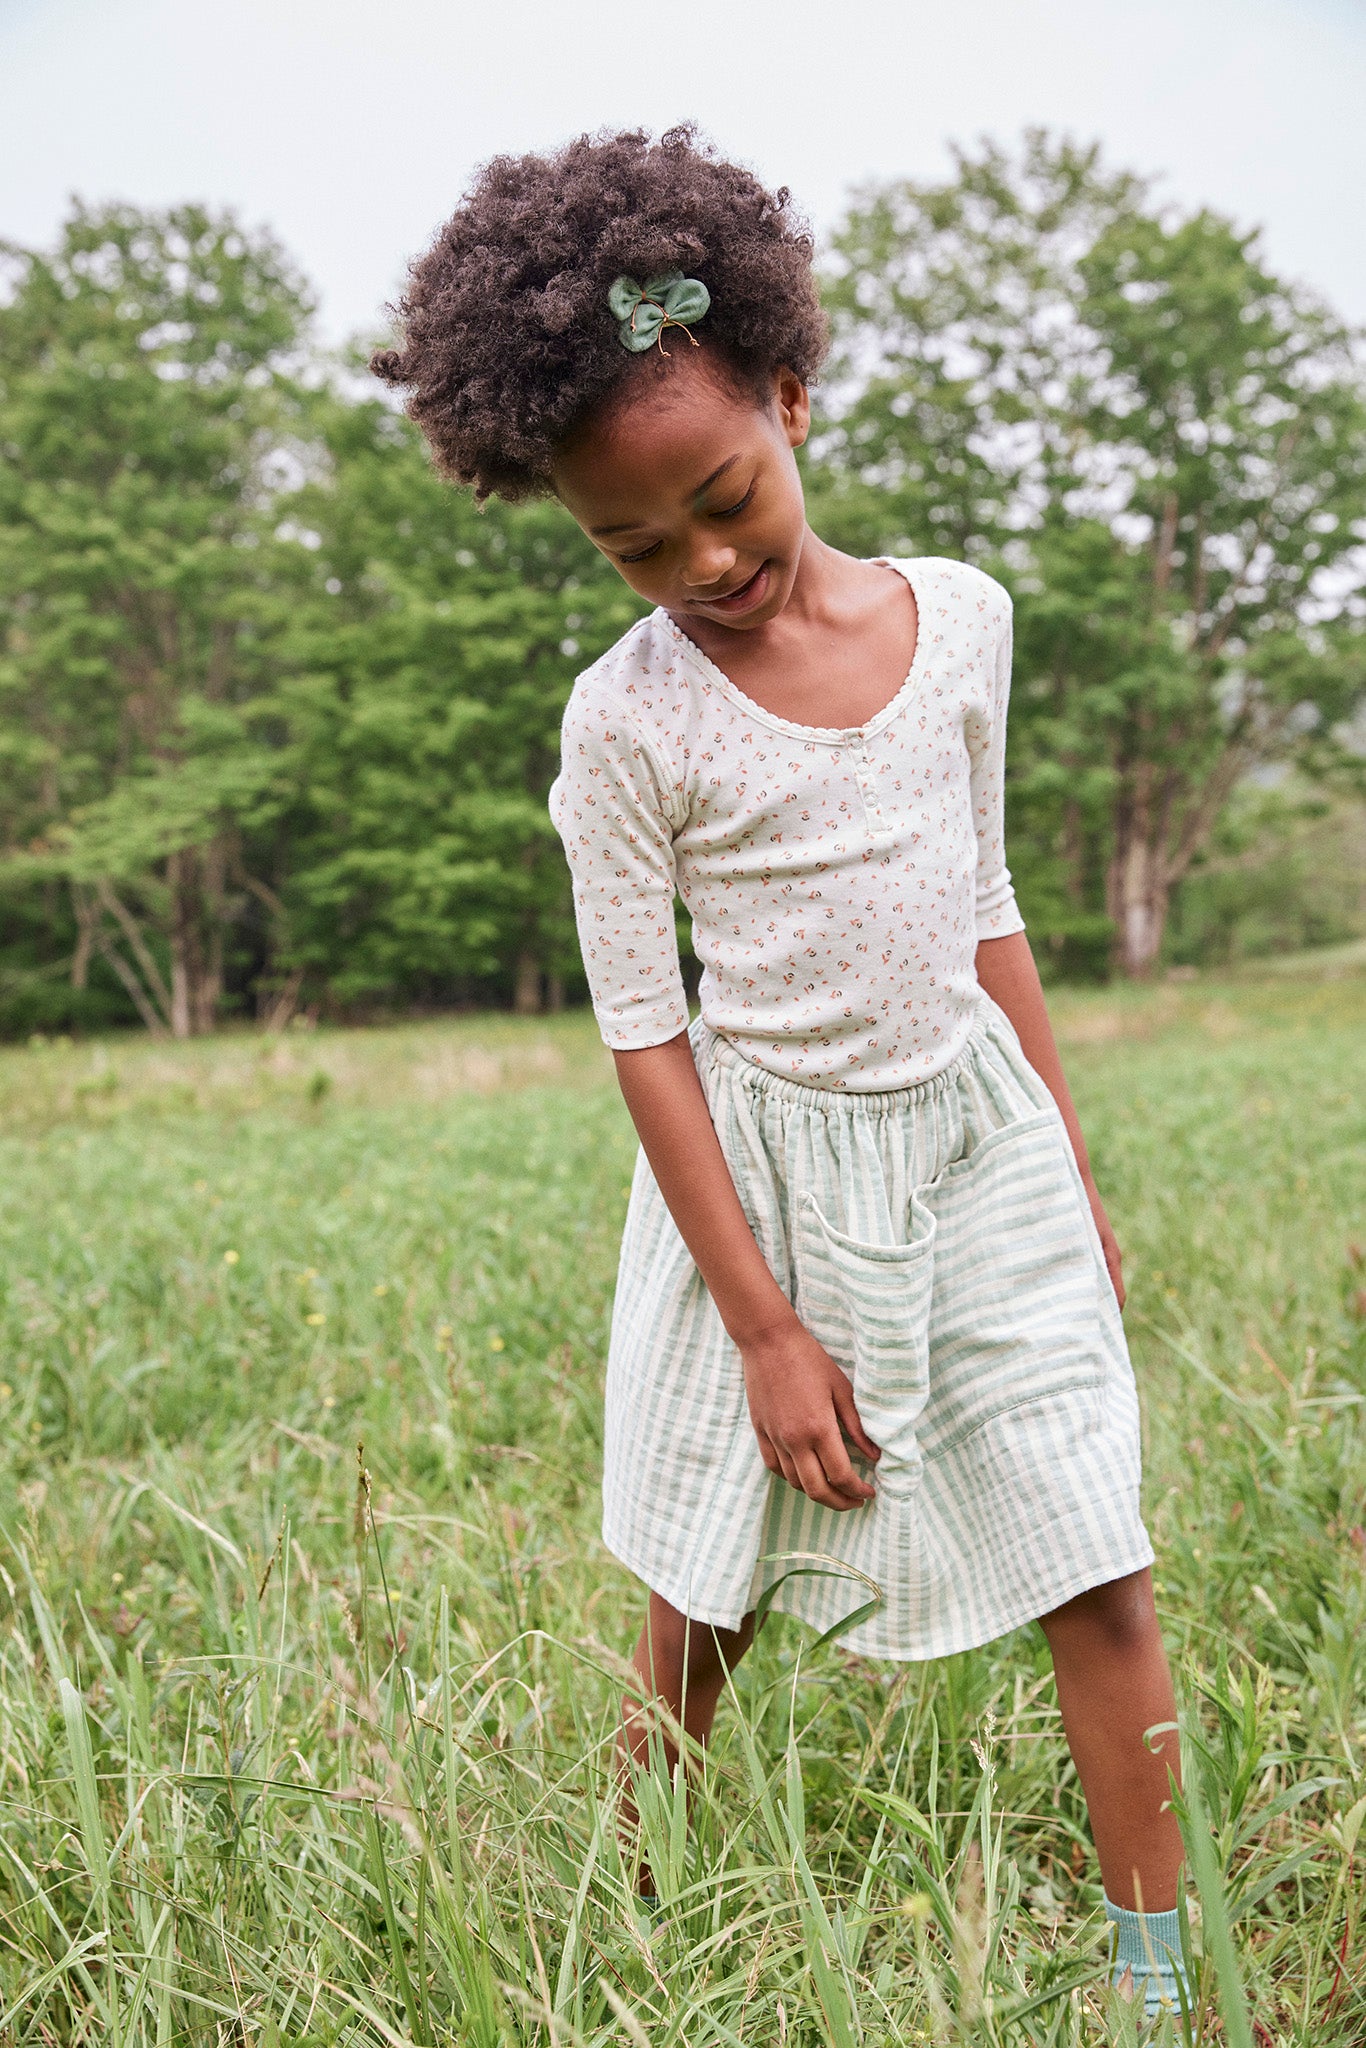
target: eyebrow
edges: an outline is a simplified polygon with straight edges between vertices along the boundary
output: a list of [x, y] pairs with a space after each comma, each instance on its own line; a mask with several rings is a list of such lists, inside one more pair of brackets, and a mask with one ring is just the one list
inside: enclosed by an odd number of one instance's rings
[[[739, 461], [740, 457], [738, 453], [728, 458], [711, 473], [691, 494], [694, 501], [700, 497]], [[588, 530], [595, 537], [604, 537], [608, 535], [639, 530], [644, 522], [626, 522], [617, 524], [595, 526]]]

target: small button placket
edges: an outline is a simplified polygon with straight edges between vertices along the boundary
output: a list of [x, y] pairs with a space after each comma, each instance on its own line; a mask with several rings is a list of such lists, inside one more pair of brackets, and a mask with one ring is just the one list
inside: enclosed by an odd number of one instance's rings
[[875, 769], [869, 755], [866, 736], [860, 731], [847, 735], [869, 834], [874, 840], [891, 836], [891, 826], [882, 810]]

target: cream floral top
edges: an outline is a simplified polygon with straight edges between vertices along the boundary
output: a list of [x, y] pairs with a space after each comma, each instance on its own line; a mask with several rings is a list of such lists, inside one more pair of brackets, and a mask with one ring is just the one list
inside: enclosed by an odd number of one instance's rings
[[893, 699], [861, 728], [799, 726], [757, 706], [659, 609], [636, 626], [577, 680], [564, 717], [561, 767], [549, 803], [572, 869], [578, 930], [596, 1015], [610, 1048], [644, 1048], [673, 1039], [689, 1022], [673, 924], [676, 892], [692, 916], [703, 1020], [762, 1069], [812, 1085], [866, 1092], [915, 1086], [942, 1071], [964, 1046], [979, 997], [974, 962], [977, 941], [1023, 930], [1003, 852], [1003, 761], [1011, 650], [1010, 598], [997, 582], [962, 562], [924, 558], [895, 562], [918, 601], [918, 641], [910, 673]]

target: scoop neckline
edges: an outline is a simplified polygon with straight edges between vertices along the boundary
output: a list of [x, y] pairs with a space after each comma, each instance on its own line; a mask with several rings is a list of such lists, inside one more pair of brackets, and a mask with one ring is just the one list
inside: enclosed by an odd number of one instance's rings
[[850, 744], [865, 740], [891, 722], [919, 682], [926, 657], [925, 609], [921, 586], [912, 569], [915, 558], [905, 560], [884, 556], [861, 558], [870, 565], [886, 565], [905, 580], [915, 600], [917, 619], [916, 646], [906, 676], [890, 700], [860, 726], [838, 728], [803, 724], [766, 709], [737, 686], [731, 678], [674, 620], [664, 607], [657, 607], [655, 616], [661, 620], [685, 653], [747, 718], [769, 728], [803, 740], [831, 744]]

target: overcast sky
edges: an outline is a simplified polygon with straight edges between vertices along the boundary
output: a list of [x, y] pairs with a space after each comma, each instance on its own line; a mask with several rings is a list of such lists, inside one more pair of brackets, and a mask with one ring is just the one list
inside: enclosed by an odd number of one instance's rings
[[317, 286], [328, 337], [376, 329], [404, 268], [490, 153], [545, 145], [599, 124], [662, 126], [689, 117], [771, 181], [788, 182], [821, 228], [835, 220], [851, 186], [865, 179], [943, 174], [948, 140], [1013, 139], [1032, 122], [1102, 142], [1112, 163], [1158, 174], [1169, 198], [1211, 205], [1263, 230], [1272, 263], [1315, 286], [1352, 319], [1366, 321], [1366, 0], [940, 0], [480, 0], [0, 0], [0, 237], [37, 244], [52, 236], [70, 195], [160, 205], [191, 198], [233, 207], [248, 224], [271, 224]]

